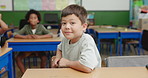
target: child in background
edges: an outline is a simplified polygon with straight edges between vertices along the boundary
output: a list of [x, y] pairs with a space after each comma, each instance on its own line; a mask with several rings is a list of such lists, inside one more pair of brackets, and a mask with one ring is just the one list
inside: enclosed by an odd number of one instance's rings
[[52, 58], [52, 67], [69, 67], [74, 69], [77, 70], [88, 73], [92, 71], [93, 69], [97, 67], [101, 67], [101, 58], [99, 52], [93, 39], [89, 34], [85, 34], [84, 31], [85, 33], [88, 24], [87, 23], [87, 11], [82, 6], [76, 5], [69, 5], [69, 6], [62, 10], [61, 19], [61, 28], [62, 32], [65, 37], [63, 38], [61, 42], [58, 46], [58, 49], [56, 53], [56, 56]]
[[[41, 20], [41, 17], [39, 12], [35, 10], [30, 10], [26, 15], [25, 19], [27, 20], [28, 24], [23, 27], [22, 29], [17, 32], [16, 32], [12, 35], [14, 35], [14, 38], [29, 39], [36, 39], [47, 38], [51, 38], [52, 36], [50, 32], [48, 32], [50, 31], [46, 29], [43, 25], [39, 24]], [[20, 52], [16, 57], [16, 62], [22, 73], [24, 73], [26, 69], [25, 68], [23, 62], [22, 64], [22, 59], [23, 59], [31, 55], [33, 55], [37, 56], [41, 58], [41, 68], [44, 68], [46, 65], [46, 58], [47, 60], [46, 53], [44, 52]]]

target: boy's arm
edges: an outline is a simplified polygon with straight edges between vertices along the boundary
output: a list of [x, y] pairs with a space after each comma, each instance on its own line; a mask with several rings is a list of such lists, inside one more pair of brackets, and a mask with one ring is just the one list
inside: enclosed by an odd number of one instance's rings
[[20, 35], [18, 34], [14, 36], [14, 38], [27, 39], [31, 39], [32, 38], [31, 35]]
[[62, 58], [62, 54], [61, 50], [58, 49], [56, 53], [56, 58], [61, 59]]
[[83, 72], [89, 73], [93, 70], [92, 69], [83, 65], [78, 61], [71, 61], [64, 58], [61, 58], [59, 62], [59, 67], [69, 67]]
[[54, 59], [52, 59], [52, 67], [58, 67], [59, 60], [62, 58], [62, 54], [61, 50], [58, 49], [56, 53], [56, 55]]
[[32, 37], [36, 39], [47, 38], [52, 38], [53, 36], [49, 34], [45, 34], [47, 35], [32, 35]]
[[26, 35], [24, 34], [28, 34], [26, 32], [28, 29], [28, 25], [25, 25], [22, 29], [18, 31], [13, 33], [14, 38], [27, 39], [33, 39], [31, 35], [30, 34]]
[[6, 31], [8, 30], [8, 26], [6, 24], [2, 19], [2, 15], [0, 13], [0, 28], [1, 26], [0, 30], [0, 34], [2, 34]]
[[41, 35], [41, 38], [52, 38], [54, 36], [50, 34], [45, 34], [47, 35]]

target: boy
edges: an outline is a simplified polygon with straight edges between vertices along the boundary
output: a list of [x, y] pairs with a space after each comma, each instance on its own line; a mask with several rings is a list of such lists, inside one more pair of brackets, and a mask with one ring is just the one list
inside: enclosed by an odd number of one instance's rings
[[61, 19], [61, 28], [62, 32], [65, 37], [66, 38], [63, 38], [62, 42], [58, 45], [58, 49], [56, 55], [54, 59], [52, 59], [52, 67], [68, 67], [84, 72], [88, 73], [92, 71], [93, 69], [97, 67], [101, 67], [101, 58], [99, 52], [93, 39], [90, 35], [84, 33], [87, 27], [87, 13], [85, 9], [81, 6], [77, 5], [69, 5], [69, 6], [62, 10]]
[[[43, 25], [39, 24], [41, 20], [41, 17], [39, 12], [35, 10], [30, 10], [26, 15], [25, 19], [27, 20], [28, 24], [23, 27], [22, 29], [17, 32], [16, 32], [12, 35], [14, 35], [14, 38], [29, 39], [34, 39], [45, 38], [49, 38], [53, 36], [50, 34], [50, 33]], [[23, 59], [31, 55], [39, 56], [41, 59], [41, 68], [45, 67], [46, 65], [46, 60], [47, 58], [45, 52], [20, 52], [16, 58], [16, 62], [22, 73], [26, 72], [25, 71], [25, 68], [23, 62], [22, 64], [22, 59]]]

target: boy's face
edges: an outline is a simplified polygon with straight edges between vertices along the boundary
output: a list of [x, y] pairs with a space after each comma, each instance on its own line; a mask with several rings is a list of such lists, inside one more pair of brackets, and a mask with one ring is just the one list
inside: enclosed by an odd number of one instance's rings
[[38, 24], [36, 23], [40, 23], [39, 22], [38, 18], [36, 14], [31, 14], [28, 21], [29, 22], [31, 26], [34, 26]]
[[66, 38], [71, 40], [71, 42], [75, 43], [76, 42], [80, 39], [83, 33], [86, 29], [87, 28], [87, 24], [85, 23], [86, 24], [82, 24], [80, 20], [76, 15], [72, 14], [73, 15], [69, 15], [65, 17], [62, 17], [61, 24], [61, 28], [62, 32]]

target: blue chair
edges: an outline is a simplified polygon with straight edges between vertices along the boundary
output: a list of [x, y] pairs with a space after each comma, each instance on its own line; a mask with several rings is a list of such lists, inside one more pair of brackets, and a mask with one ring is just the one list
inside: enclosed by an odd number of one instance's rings
[[[139, 41], [136, 40], [130, 41], [126, 43], [128, 44], [128, 53], [131, 48], [129, 46], [133, 46], [134, 47], [134, 52], [135, 52], [135, 54], [137, 53], [138, 50], [140, 50], [140, 52], [142, 52], [142, 54], [144, 54], [144, 50], [148, 51], [148, 30], [144, 30], [142, 31], [142, 36], [141, 36], [141, 44], [139, 45]], [[140, 47], [139, 47], [140, 46]]]

